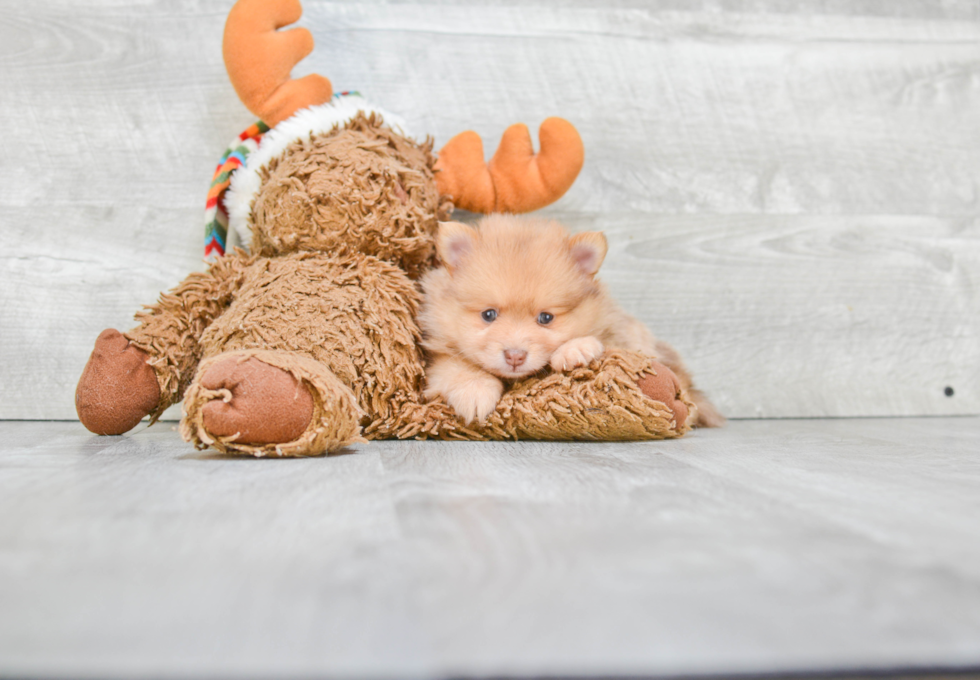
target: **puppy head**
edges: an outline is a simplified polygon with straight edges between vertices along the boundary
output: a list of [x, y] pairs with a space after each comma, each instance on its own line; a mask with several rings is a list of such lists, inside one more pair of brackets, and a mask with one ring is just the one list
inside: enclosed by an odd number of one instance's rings
[[558, 346], [573, 338], [592, 334], [599, 314], [599, 286], [595, 278], [608, 247], [603, 233], [589, 232], [571, 236], [556, 222], [495, 214], [482, 220], [477, 229], [458, 223], [440, 223], [436, 249], [445, 266], [438, 285], [426, 286], [432, 300], [422, 318], [428, 334], [442, 339], [446, 348], [502, 378], [519, 378], [543, 369]]

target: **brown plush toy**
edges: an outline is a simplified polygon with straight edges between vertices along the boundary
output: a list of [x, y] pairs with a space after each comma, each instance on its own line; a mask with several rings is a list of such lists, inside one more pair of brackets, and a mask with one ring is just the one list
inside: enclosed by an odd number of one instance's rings
[[231, 80], [248, 108], [274, 126], [235, 175], [226, 200], [231, 224], [249, 250], [238, 249], [214, 262], [206, 272], [193, 274], [137, 317], [139, 325], [125, 334], [110, 329], [101, 333], [77, 387], [76, 404], [81, 423], [97, 434], [122, 434], [148, 414], [155, 420], [170, 405], [184, 399], [181, 433], [187, 441], [227, 453], [278, 456], [321, 455], [365, 438], [561, 439], [614, 440], [676, 437], [688, 431], [693, 405], [671, 370], [644, 356], [618, 352], [567, 373], [531, 377], [511, 386], [486, 424], [466, 426], [445, 403], [423, 401], [424, 365], [416, 316], [421, 302], [417, 279], [435, 260], [434, 233], [456, 205], [479, 211], [527, 212], [554, 201], [568, 189], [583, 164], [583, 148], [576, 130], [562, 119], [547, 119], [540, 130], [541, 152], [534, 154], [526, 127], [511, 126], [491, 162], [486, 165], [479, 136], [469, 131], [451, 140], [436, 160], [430, 141], [414, 142], [397, 118], [355, 96], [333, 97], [329, 81], [319, 76], [290, 81], [289, 70], [313, 48], [306, 30], [276, 31], [300, 18], [297, 0], [240, 0], [229, 14], [223, 51]]

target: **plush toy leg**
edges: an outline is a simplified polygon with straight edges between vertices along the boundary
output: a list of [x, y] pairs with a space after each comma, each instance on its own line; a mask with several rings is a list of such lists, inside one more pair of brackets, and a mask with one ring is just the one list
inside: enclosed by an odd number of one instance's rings
[[363, 415], [352, 392], [325, 367], [307, 356], [291, 352], [271, 350], [243, 350], [220, 354], [202, 362], [184, 400], [184, 418], [181, 424], [181, 435], [199, 448], [213, 447], [224, 453], [243, 454], [258, 456], [307, 456], [322, 455], [362, 439], [359, 435], [359, 421]]
[[516, 382], [507, 389], [486, 423], [466, 425], [441, 398], [422, 405], [426, 411], [406, 412], [405, 424], [401, 430], [390, 429], [396, 436], [451, 439], [488, 439], [606, 441], [637, 441], [680, 437], [689, 431], [695, 406], [676, 375], [668, 368], [641, 354], [614, 350], [586, 365], [568, 371], [554, 372]]
[[238, 434], [237, 442], [262, 445], [294, 441], [305, 432], [313, 416], [313, 399], [306, 386], [289, 372], [252, 358], [242, 361], [235, 357], [227, 357], [213, 365], [199, 378], [204, 389], [226, 393], [225, 398], [208, 401], [202, 407], [202, 421], [206, 430], [219, 437]]
[[160, 390], [154, 370], [148, 363], [149, 355], [134, 346], [117, 330], [107, 329], [98, 336], [94, 348], [77, 386], [75, 397], [76, 410], [83, 425], [94, 433], [102, 435], [119, 435], [135, 427], [143, 417], [155, 410], [160, 399]]
[[502, 398], [484, 431], [491, 438], [596, 440], [627, 441], [680, 437], [690, 429], [689, 414], [693, 406], [671, 370], [640, 354], [613, 350], [585, 366], [516, 383]]
[[651, 372], [644, 373], [638, 380], [638, 387], [644, 395], [653, 400], [664, 404], [673, 412], [677, 430], [682, 429], [687, 422], [689, 411], [688, 405], [682, 399], [682, 386], [677, 376], [670, 369], [656, 361], [651, 361]]

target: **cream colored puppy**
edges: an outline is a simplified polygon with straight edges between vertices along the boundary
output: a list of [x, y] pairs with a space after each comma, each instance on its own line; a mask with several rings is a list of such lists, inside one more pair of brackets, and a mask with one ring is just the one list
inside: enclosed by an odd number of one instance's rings
[[[605, 237], [601, 232], [586, 232], [571, 236], [558, 222], [506, 215], [490, 215], [475, 228], [456, 222], [441, 223], [436, 248], [444, 266], [429, 272], [422, 281], [425, 297], [420, 318], [425, 347], [431, 356], [427, 372], [427, 399], [441, 394], [453, 409], [468, 422], [486, 419], [500, 399], [507, 383], [550, 367], [553, 371], [566, 371], [586, 364], [601, 356], [607, 347], [639, 352], [658, 359], [674, 371], [686, 389], [692, 382], [675, 349], [657, 339], [639, 322], [620, 307], [595, 277], [608, 249]], [[719, 425], [724, 421], [703, 395], [692, 389], [691, 395], [698, 407], [697, 425]]]

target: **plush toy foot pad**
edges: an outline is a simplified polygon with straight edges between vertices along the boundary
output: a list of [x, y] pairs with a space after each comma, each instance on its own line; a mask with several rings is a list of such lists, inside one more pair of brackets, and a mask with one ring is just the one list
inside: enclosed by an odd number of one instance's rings
[[75, 396], [76, 411], [82, 424], [93, 433], [104, 435], [117, 435], [125, 433], [137, 425], [141, 419], [155, 409], [160, 399], [160, 390], [154, 370], [148, 363], [148, 354], [130, 344], [125, 335], [114, 329], [106, 329], [98, 336], [92, 353], [79, 381]]
[[681, 391], [681, 385], [676, 375], [668, 368], [658, 362], [652, 362], [651, 366], [655, 373], [645, 373], [638, 381], [639, 389], [648, 397], [664, 404], [673, 411], [677, 430], [681, 429], [686, 422], [689, 415], [688, 406], [680, 399]]
[[300, 437], [310, 424], [314, 408], [313, 399], [308, 389], [289, 372], [265, 363], [253, 357], [243, 361], [238, 357], [230, 357], [212, 364], [201, 377], [201, 386], [221, 395], [205, 404], [202, 409], [204, 427], [211, 433], [219, 437], [238, 435], [235, 441], [244, 444], [260, 445], [290, 442]]
[[320, 456], [364, 440], [360, 435], [360, 421], [365, 415], [352, 391], [325, 366], [305, 354], [284, 350], [234, 349], [204, 359], [198, 367], [198, 373], [184, 395], [184, 413], [180, 428], [182, 437], [199, 449], [212, 447], [225, 454], [282, 457]]

